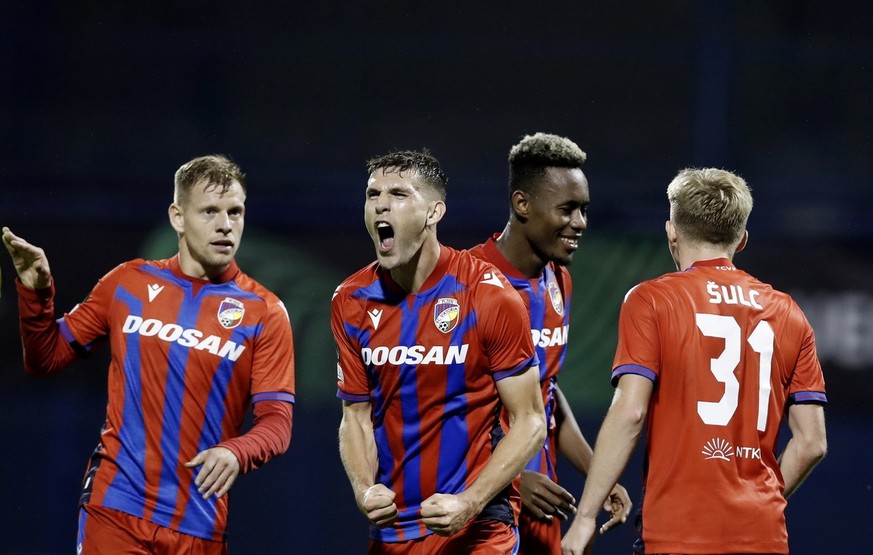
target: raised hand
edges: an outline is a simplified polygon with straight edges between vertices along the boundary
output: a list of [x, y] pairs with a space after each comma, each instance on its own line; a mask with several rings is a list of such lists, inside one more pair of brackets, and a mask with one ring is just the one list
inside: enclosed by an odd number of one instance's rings
[[51, 286], [51, 274], [48, 261], [44, 251], [40, 248], [15, 235], [8, 227], [2, 227], [2, 240], [11, 257], [21, 283], [25, 286], [32, 289], [42, 289]]

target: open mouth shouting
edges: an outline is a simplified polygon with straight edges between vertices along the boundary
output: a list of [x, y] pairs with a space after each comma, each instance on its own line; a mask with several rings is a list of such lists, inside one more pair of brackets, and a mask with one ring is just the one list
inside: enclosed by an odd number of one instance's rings
[[379, 251], [383, 253], [390, 252], [394, 245], [394, 230], [392, 226], [386, 222], [377, 222], [376, 227], [376, 231], [378, 235], [378, 241]]

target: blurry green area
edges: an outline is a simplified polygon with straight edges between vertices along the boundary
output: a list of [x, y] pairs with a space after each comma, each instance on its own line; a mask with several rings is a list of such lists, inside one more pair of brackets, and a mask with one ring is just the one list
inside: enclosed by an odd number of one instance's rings
[[[602, 413], [609, 404], [613, 391], [609, 379], [616, 341], [619, 309], [626, 292], [638, 282], [675, 270], [663, 238], [599, 235], [585, 238], [570, 267], [574, 285], [568, 353], [559, 380], [560, 385], [575, 411]], [[279, 296], [288, 309], [294, 331], [298, 403], [336, 403], [336, 353], [330, 329], [330, 299], [335, 288], [351, 271], [343, 273], [310, 254], [313, 245], [307, 245], [307, 250], [295, 247], [292, 239], [248, 228], [236, 260], [243, 270]], [[178, 244], [175, 232], [167, 226], [161, 226], [148, 235], [143, 245], [142, 256], [148, 259], [166, 258], [176, 253]]]
[[570, 267], [574, 289], [572, 301], [568, 351], [559, 379], [559, 384], [575, 412], [605, 412], [612, 397], [613, 389], [610, 383], [610, 376], [617, 338], [618, 318], [621, 303], [629, 289], [640, 282], [676, 270], [664, 239], [651, 236], [612, 236], [597, 234], [583, 239]]
[[[241, 269], [277, 295], [284, 303], [289, 313], [294, 334], [296, 373], [297, 403], [336, 402], [336, 352], [330, 329], [330, 302], [333, 291], [346, 276], [327, 266], [321, 261], [302, 250], [294, 247], [292, 240], [247, 227], [243, 242], [235, 258]], [[161, 226], [150, 233], [144, 242], [141, 255], [147, 259], [159, 259], [173, 256], [178, 250], [178, 238], [170, 226]]]

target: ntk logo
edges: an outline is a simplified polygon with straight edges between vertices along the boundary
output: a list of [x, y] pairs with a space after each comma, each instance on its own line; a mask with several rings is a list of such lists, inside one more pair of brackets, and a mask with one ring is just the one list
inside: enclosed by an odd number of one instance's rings
[[748, 459], [761, 460], [761, 449], [758, 447], [744, 447], [740, 446], [734, 447], [727, 440], [720, 438], [714, 438], [706, 442], [702, 452], [706, 460], [717, 459], [729, 461], [733, 458], [740, 459]]

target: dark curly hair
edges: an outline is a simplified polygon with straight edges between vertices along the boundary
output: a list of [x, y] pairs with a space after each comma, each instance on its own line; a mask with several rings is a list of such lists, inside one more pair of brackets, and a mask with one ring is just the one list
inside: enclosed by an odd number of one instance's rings
[[517, 144], [512, 147], [509, 154], [509, 193], [519, 189], [530, 193], [535, 183], [546, 173], [546, 169], [550, 167], [581, 168], [586, 160], [586, 153], [580, 149], [576, 143], [565, 137], [540, 132], [533, 135], [527, 135]]

